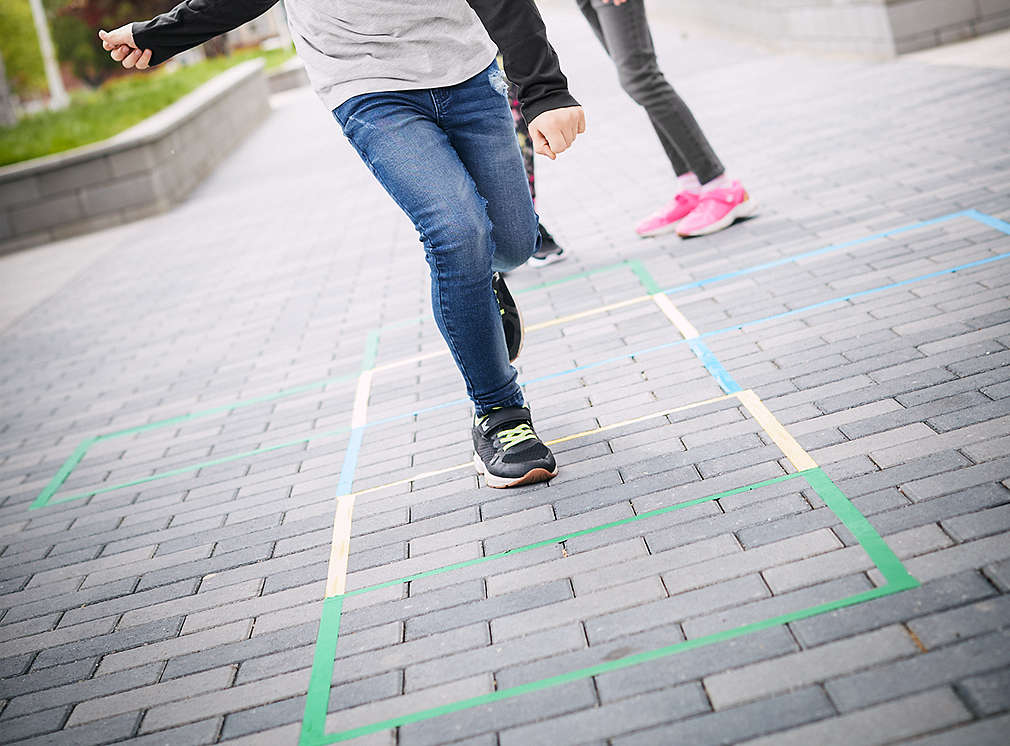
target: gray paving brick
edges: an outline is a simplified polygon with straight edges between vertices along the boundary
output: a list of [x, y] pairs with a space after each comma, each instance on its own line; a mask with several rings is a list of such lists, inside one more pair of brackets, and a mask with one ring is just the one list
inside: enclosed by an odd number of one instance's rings
[[580, 649], [586, 647], [586, 638], [580, 624], [574, 623], [526, 635], [508, 645], [491, 645], [419, 663], [407, 668], [404, 674], [404, 690], [410, 691], [428, 687], [479, 672], [490, 672], [532, 660], [548, 658], [554, 653]]
[[757, 575], [751, 575], [702, 588], [626, 609], [616, 611], [589, 619], [584, 622], [586, 634], [591, 644], [597, 644], [640, 631], [663, 625], [673, 624], [720, 609], [729, 608], [768, 596], [768, 588]]
[[[785, 566], [769, 568], [761, 573], [774, 594], [778, 594], [875, 567], [875, 563], [860, 544], [827, 554], [798, 561]], [[951, 539], [933, 523], [886, 536], [885, 541], [900, 560], [921, 555], [952, 545]]]
[[646, 578], [642, 580], [628, 582], [602, 591], [580, 594], [569, 600], [557, 601], [544, 608], [530, 609], [499, 616], [491, 621], [492, 638], [495, 643], [524, 636], [539, 630], [575, 621], [610, 611], [665, 597], [667, 593], [657, 578]]
[[[704, 683], [713, 707], [718, 710], [817, 682], [825, 681], [849, 672], [911, 655], [917, 650], [909, 635], [900, 626], [891, 626], [844, 640], [805, 650], [774, 661], [756, 663], [740, 668], [706, 677]], [[829, 692], [834, 697], [834, 690], [829, 685]]]
[[931, 735], [901, 742], [906, 746], [943, 746], [947, 744], [972, 744], [976, 746], [999, 746], [1005, 742], [1006, 729], [1010, 726], [1010, 715], [1006, 715], [968, 723], [939, 731]]
[[806, 646], [814, 646], [892, 624], [916, 618], [991, 596], [994, 591], [979, 573], [972, 571], [929, 582], [918, 588], [794, 622], [789, 625], [799, 641]]
[[671, 743], [714, 744], [737, 743], [749, 738], [794, 727], [831, 716], [836, 712], [821, 689], [817, 687], [807, 687], [787, 694], [709, 714], [692, 717], [657, 728], [641, 731], [631, 735], [614, 739], [615, 746], [643, 746], [662, 742]]
[[683, 623], [684, 633], [692, 639], [771, 619], [782, 615], [807, 609], [822, 604], [837, 601], [870, 589], [871, 585], [864, 575], [852, 575], [787, 593], [744, 603], [734, 607], [701, 615], [687, 620]]
[[[962, 428], [979, 423], [1000, 418], [1010, 413], [1010, 400], [1003, 398], [998, 398], [994, 401], [990, 400], [985, 394], [979, 394], [983, 397], [974, 406], [970, 406], [937, 416], [930, 416], [927, 421], [929, 425], [940, 432], [945, 432]], [[986, 390], [992, 391], [991, 387]]]
[[169, 729], [144, 736], [139, 736], [118, 742], [130, 746], [165, 746], [171, 744], [186, 744], [190, 746], [202, 746], [216, 742], [221, 725], [220, 718], [214, 718], [175, 728]]
[[842, 544], [830, 530], [822, 529], [809, 534], [792, 538], [707, 562], [690, 573], [664, 573], [663, 580], [670, 595], [707, 585], [714, 582], [742, 576], [774, 566], [839, 548]]
[[[85, 601], [66, 612], [61, 620], [61, 624], [66, 626], [81, 623], [108, 616], [117, 616], [133, 610], [164, 602], [176, 602], [197, 592], [198, 580], [190, 579], [152, 589], [126, 595], [118, 592], [114, 598], [89, 604]], [[134, 581], [130, 578], [127, 584], [119, 584], [132, 588]]]
[[986, 576], [1001, 592], [1005, 593], [1010, 592], [1010, 559], [1007, 559], [987, 565], [983, 570]]
[[[271, 553], [271, 547], [266, 544], [223, 554], [217, 554], [205, 560], [194, 562], [190, 561], [162, 569], [143, 573], [137, 587], [138, 591], [171, 583], [186, 578], [201, 577], [200, 589], [206, 588], [211, 577], [217, 578], [231, 569], [257, 564], [268, 559]], [[185, 553], [179, 552], [166, 556], [173, 557]]]
[[[1004, 505], [994, 508], [952, 518], [942, 521], [940, 525], [950, 535], [959, 542], [963, 542], [997, 533], [1010, 531], [1010, 505]], [[1010, 499], [1010, 491], [1006, 496]]]
[[680, 719], [708, 710], [708, 702], [700, 686], [691, 683], [656, 692], [645, 694], [541, 722], [502, 731], [499, 736], [499, 743], [503, 746], [536, 743], [566, 744], [585, 743], [594, 739], [603, 739], [654, 725], [661, 722]]
[[752, 746], [786, 745], [815, 743], [832, 744], [851, 743], [880, 744], [924, 734], [969, 719], [970, 715], [953, 693], [949, 689], [943, 688], [842, 716], [822, 721], [748, 742]]
[[[572, 597], [571, 584], [566, 580], [559, 580], [503, 595], [478, 603], [456, 606], [441, 610], [414, 616], [407, 620], [405, 636], [408, 640], [427, 635], [455, 626], [462, 626], [474, 621], [496, 619], [530, 609], [542, 609], [547, 606]], [[420, 598], [428, 598], [429, 594]]]
[[921, 617], [908, 623], [908, 627], [915, 633], [926, 648], [931, 649], [982, 634], [998, 630], [1004, 625], [1010, 611], [1010, 598], [1003, 595], [978, 601], [971, 604]]
[[264, 704], [289, 696], [305, 693], [308, 681], [303, 670], [292, 673], [279, 675], [270, 680], [255, 682], [189, 697], [185, 700], [157, 705], [148, 709], [141, 722], [141, 733], [153, 731], [206, 719], [211, 716], [223, 714], [237, 709]]
[[[185, 646], [169, 658], [162, 677], [162, 681], [229, 664], [235, 664], [274, 652], [280, 652], [306, 645], [315, 639], [318, 623], [314, 621], [281, 631], [268, 633], [248, 639], [214, 645], [192, 652], [184, 652]], [[197, 640], [197, 635], [216, 635], [227, 629], [248, 627], [249, 623], [244, 619], [229, 625], [224, 625], [168, 641], [172, 644], [185, 645], [189, 636]], [[122, 665], [115, 655], [128, 655], [130, 650], [110, 656], [112, 665]], [[143, 648], [136, 653], [142, 654]]]
[[[182, 617], [161, 619], [128, 629], [118, 629], [106, 634], [85, 635], [82, 639], [64, 644], [45, 645], [32, 664], [32, 670], [37, 670], [84, 658], [89, 658], [122, 649], [176, 637], [182, 625]], [[85, 629], [92, 627], [90, 623], [86, 625], [76, 625]], [[36, 650], [40, 642], [29, 646]]]
[[99, 697], [109, 694], [116, 694], [154, 683], [159, 677], [161, 664], [149, 664], [149, 665], [101, 677], [87, 679], [15, 697], [9, 701], [2, 714], [3, 719], [12, 718], [55, 707], [77, 703], [86, 697]]
[[902, 492], [915, 501], [926, 500], [970, 487], [997, 481], [1005, 477], [1010, 466], [1010, 457], [986, 463], [907, 482], [902, 485]]
[[[7, 649], [30, 650], [32, 647], [21, 647], [26, 640], [37, 639], [40, 635], [44, 635], [57, 625], [62, 615], [59, 611], [54, 613], [20, 622], [14, 622], [0, 626], [0, 641], [18, 641], [12, 644], [0, 645], [0, 649]], [[106, 620], [102, 626], [106, 628], [112, 628], [114, 620]]]
[[[930, 554], [908, 560], [905, 564], [908, 571], [921, 582], [958, 573], [966, 570], [978, 568], [992, 562], [1010, 558], [1010, 535], [1004, 533], [937, 551]], [[879, 578], [879, 573], [875, 570], [869, 574], [875, 581]]]
[[1010, 658], [1010, 630], [1005, 629], [941, 648], [869, 670], [840, 677], [825, 684], [830, 697], [840, 710], [845, 712], [956, 681], [962, 678], [1006, 667]]
[[252, 626], [251, 622], [244, 620], [205, 631], [158, 642], [149, 643], [138, 647], [111, 653], [103, 656], [96, 674], [102, 675], [155, 661], [164, 661], [198, 651], [204, 653], [218, 646], [245, 639], [249, 636]]
[[1010, 669], [1004, 669], [988, 674], [970, 677], [962, 681], [956, 688], [961, 697], [965, 700], [976, 714], [984, 717], [1007, 711], [1010, 707]]
[[399, 733], [399, 742], [405, 746], [423, 746], [445, 743], [445, 734], [450, 733], [457, 739], [555, 717], [595, 705], [596, 699], [591, 681], [581, 680], [554, 689], [551, 697], [526, 696], [500, 701], [488, 706], [473, 708], [439, 718], [401, 726]]
[[577, 596], [626, 582], [630, 578], [645, 577], [673, 571], [692, 572], [683, 568], [741, 552], [741, 546], [731, 534], [721, 534], [712, 538], [621, 562], [617, 557], [611, 564], [571, 575], [573, 587]]
[[[370, 676], [395, 668], [404, 668], [469, 650], [479, 650], [491, 644], [487, 623], [476, 623], [445, 632], [388, 646], [379, 657], [371, 651], [358, 651], [346, 649], [338, 641], [338, 655], [339, 665], [334, 669], [333, 683], [351, 681]], [[436, 691], [441, 685], [430, 688]]]
[[65, 721], [69, 707], [57, 707], [25, 715], [10, 717], [5, 717], [0, 721], [3, 725], [5, 743], [17, 742], [41, 734], [47, 734], [60, 729]]
[[522, 588], [562, 578], [573, 578], [609, 566], [648, 556], [648, 550], [642, 538], [635, 538], [615, 543], [607, 547], [567, 556], [561, 556], [554, 552], [545, 553], [551, 560], [531, 567], [523, 567], [486, 576], [487, 594], [491, 597]]
[[127, 713], [146, 709], [151, 706], [183, 699], [209, 691], [226, 688], [230, 685], [234, 674], [233, 668], [229, 667], [215, 669], [166, 682], [145, 686], [136, 686], [125, 692], [121, 692], [103, 697], [91, 698], [75, 706], [65, 726], [70, 727]]
[[20, 695], [42, 690], [85, 679], [91, 676], [95, 670], [96, 659], [82, 659], [70, 663], [24, 674], [15, 678], [5, 678], [0, 681], [0, 699], [7, 700]]

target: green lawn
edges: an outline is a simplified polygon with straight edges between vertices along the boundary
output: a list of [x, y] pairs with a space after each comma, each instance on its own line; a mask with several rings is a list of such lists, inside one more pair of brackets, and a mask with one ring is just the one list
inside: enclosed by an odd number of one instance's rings
[[240, 62], [259, 57], [265, 58], [267, 69], [278, 66], [293, 55], [289, 48], [266, 51], [247, 51], [209, 60], [171, 72], [160, 71], [140, 72], [110, 81], [95, 91], [74, 92], [68, 109], [56, 112], [43, 112], [26, 117], [10, 128], [0, 128], [0, 166], [63, 151], [105, 139], [130, 127], [169, 105], [226, 69]]

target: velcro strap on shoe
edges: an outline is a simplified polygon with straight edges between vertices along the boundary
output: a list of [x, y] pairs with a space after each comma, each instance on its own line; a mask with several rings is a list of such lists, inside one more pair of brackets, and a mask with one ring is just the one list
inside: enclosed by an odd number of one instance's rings
[[484, 434], [495, 431], [504, 425], [511, 423], [530, 422], [531, 418], [528, 407], [509, 407], [507, 408], [494, 409], [487, 414], [485, 419], [481, 420], [479, 427]]

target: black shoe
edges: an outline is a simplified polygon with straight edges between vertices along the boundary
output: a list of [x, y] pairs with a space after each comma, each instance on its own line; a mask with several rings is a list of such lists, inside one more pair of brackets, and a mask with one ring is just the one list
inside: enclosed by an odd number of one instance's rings
[[523, 322], [516, 303], [505, 282], [504, 273], [496, 272], [492, 274], [492, 288], [494, 292], [500, 309], [510, 364], [515, 361], [521, 352], [524, 337]]
[[558, 471], [555, 459], [549, 448], [540, 440], [533, 429], [529, 409], [525, 407], [497, 408], [483, 417], [476, 419], [472, 432], [475, 453], [474, 464], [479, 474], [483, 474], [488, 487], [504, 488], [546, 481], [557, 475]]
[[558, 245], [556, 241], [546, 228], [541, 223], [538, 227], [541, 237], [541, 246], [527, 261], [527, 265], [533, 267], [544, 266], [562, 261], [565, 257], [563, 248]]

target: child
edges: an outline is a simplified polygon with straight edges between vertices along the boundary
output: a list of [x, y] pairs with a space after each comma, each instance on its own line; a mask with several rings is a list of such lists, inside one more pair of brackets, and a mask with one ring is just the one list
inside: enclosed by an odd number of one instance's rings
[[689, 109], [666, 80], [658, 66], [643, 0], [576, 0], [580, 9], [617, 68], [619, 80], [626, 93], [645, 109], [677, 177], [678, 190], [673, 200], [638, 224], [636, 231], [642, 238], [675, 231], [682, 237], [706, 235], [729, 227], [738, 219], [756, 214], [755, 204], [741, 184], [727, 176], [724, 168]]
[[[554, 456], [536, 435], [512, 364], [522, 343], [522, 329], [515, 303], [499, 273], [522, 265], [538, 247], [537, 223], [506, 99], [507, 83], [494, 58], [498, 46], [517, 88], [536, 151], [553, 158], [568, 148], [585, 126], [584, 113], [569, 91], [533, 0], [424, 0], [287, 0], [285, 5], [297, 51], [315, 89], [365, 163], [418, 229], [430, 268], [433, 316], [461, 373], [476, 411], [472, 431], [476, 467], [491, 487], [507, 487], [547, 480], [558, 474]], [[241, 25], [267, 10], [277, 0], [188, 0], [149, 21], [98, 33], [106, 50], [126, 67], [147, 67]]]

